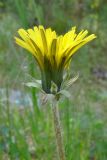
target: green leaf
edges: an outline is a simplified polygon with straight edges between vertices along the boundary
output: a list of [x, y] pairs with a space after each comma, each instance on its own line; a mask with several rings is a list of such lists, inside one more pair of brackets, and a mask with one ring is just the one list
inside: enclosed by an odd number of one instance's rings
[[66, 90], [62, 90], [59, 92], [57, 93], [65, 96], [65, 97], [70, 98], [71, 96], [70, 92]]
[[78, 73], [76, 76], [68, 80], [65, 80], [62, 85], [62, 89], [69, 89], [67, 88], [71, 87], [72, 84], [78, 79], [79, 75]]
[[68, 88], [78, 79], [79, 75], [78, 73], [74, 78], [72, 78], [68, 81], [66, 85], [67, 85], [67, 89]]
[[41, 81], [42, 80], [35, 80], [35, 82], [28, 82], [23, 84], [28, 87], [32, 87], [42, 90]]

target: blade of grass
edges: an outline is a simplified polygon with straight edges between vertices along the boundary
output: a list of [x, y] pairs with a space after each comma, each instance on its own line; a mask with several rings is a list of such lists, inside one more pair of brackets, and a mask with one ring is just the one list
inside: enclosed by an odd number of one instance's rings
[[[24, 121], [17, 112], [16, 112], [14, 116], [14, 133], [16, 140], [16, 142], [18, 149], [19, 158], [22, 159], [31, 160], [31, 156], [29, 150], [29, 146], [27, 142], [26, 141], [27, 136], [24, 129], [24, 122], [22, 121]], [[26, 122], [26, 119], [25, 120]]]
[[27, 15], [27, 11], [25, 3], [25, 0], [21, 1], [23, 0], [16, 0], [14, 1], [17, 12], [19, 16], [21, 22], [24, 27], [28, 27], [28, 22]]
[[[17, 11], [19, 15], [19, 17], [23, 26], [23, 27], [27, 27], [27, 29], [29, 25], [27, 17], [29, 17], [27, 10], [26, 4], [24, 0], [23, 1], [21, 0], [15, 0], [15, 3]], [[39, 108], [37, 102], [37, 97], [36, 96], [37, 92], [35, 88], [32, 88], [31, 91], [33, 106], [35, 114], [36, 119], [38, 117], [40, 112], [39, 113]], [[29, 71], [32, 77], [36, 76], [35, 75], [35, 72], [34, 65], [32, 62], [29, 66]], [[31, 57], [30, 59], [29, 57], [29, 61], [32, 61]], [[36, 124], [37, 126], [37, 122], [36, 120]]]

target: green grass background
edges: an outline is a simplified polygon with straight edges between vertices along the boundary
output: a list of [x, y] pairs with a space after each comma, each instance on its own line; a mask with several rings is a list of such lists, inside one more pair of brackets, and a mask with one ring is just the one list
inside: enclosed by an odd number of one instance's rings
[[[79, 71], [79, 79], [70, 89], [71, 95], [71, 99], [63, 99], [59, 107], [60, 109], [61, 121], [63, 129], [64, 140], [64, 144], [67, 160], [107, 160], [107, 1], [105, 0], [31, 0], [0, 0], [0, 89], [5, 89], [3, 97], [0, 91], [0, 160], [58, 160], [56, 150], [54, 131], [52, 125], [52, 113], [49, 104], [45, 106], [40, 104], [40, 98], [41, 96], [37, 90], [24, 87], [22, 82], [27, 82], [31, 80], [28, 75], [28, 74], [35, 78], [40, 78], [40, 72], [31, 55], [14, 43], [14, 36], [17, 35], [17, 29], [22, 28], [26, 29], [35, 25], [41, 24], [47, 27], [51, 27], [56, 30], [58, 34], [63, 34], [73, 26], [77, 26], [78, 32], [82, 29], [88, 29], [90, 33], [94, 33], [97, 35], [97, 39], [81, 49], [75, 55], [71, 63], [71, 74], [76, 75]], [[22, 92], [23, 96], [29, 94], [32, 101], [33, 107], [31, 107], [27, 104], [17, 106], [9, 102], [11, 90], [17, 91], [18, 90]]]

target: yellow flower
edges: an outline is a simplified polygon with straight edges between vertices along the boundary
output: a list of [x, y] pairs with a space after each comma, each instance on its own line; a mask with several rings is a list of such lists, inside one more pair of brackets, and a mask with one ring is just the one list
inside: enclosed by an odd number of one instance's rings
[[60, 89], [60, 87], [63, 80], [63, 72], [68, 66], [73, 54], [80, 48], [87, 43], [97, 37], [93, 34], [87, 36], [88, 32], [87, 30], [82, 30], [78, 35], [76, 32], [76, 27], [74, 27], [68, 32], [64, 35], [62, 35], [58, 36], [55, 31], [52, 31], [51, 28], [45, 29], [44, 28], [44, 27], [40, 25], [39, 27], [35, 26], [34, 29], [30, 29], [26, 30], [22, 29], [19, 29], [18, 32], [21, 38], [19, 38], [15, 37], [16, 43], [27, 50], [32, 53], [36, 60], [39, 65], [41, 71], [42, 79], [42, 85], [43, 89], [46, 93], [50, 93], [51, 84], [52, 80], [57, 86], [59, 91]]

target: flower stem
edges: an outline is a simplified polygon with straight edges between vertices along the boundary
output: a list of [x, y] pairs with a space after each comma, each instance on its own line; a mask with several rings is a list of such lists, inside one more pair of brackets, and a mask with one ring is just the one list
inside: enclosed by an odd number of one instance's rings
[[58, 102], [55, 98], [55, 100], [53, 100], [52, 105], [53, 118], [54, 126], [56, 136], [56, 140], [58, 155], [60, 160], [65, 160], [65, 154], [63, 142], [62, 131], [61, 132], [60, 118], [58, 107]]

